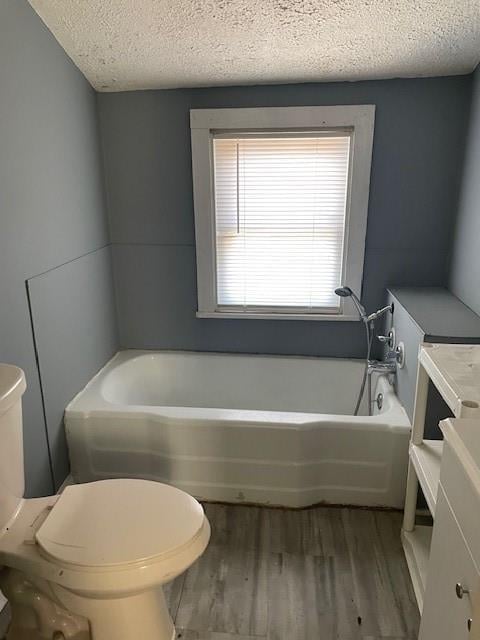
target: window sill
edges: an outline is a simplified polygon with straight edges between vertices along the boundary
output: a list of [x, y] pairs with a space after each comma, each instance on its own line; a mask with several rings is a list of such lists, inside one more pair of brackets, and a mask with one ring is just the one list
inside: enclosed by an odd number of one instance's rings
[[357, 321], [360, 319], [358, 315], [334, 314], [308, 314], [264, 313], [221, 312], [196, 312], [196, 317], [203, 319], [232, 319], [236, 320], [240, 319], [257, 320], [296, 320], [319, 321]]

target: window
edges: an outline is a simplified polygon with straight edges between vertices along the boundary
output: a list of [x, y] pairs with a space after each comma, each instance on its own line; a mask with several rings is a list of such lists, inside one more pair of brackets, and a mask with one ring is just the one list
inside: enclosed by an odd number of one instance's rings
[[336, 297], [334, 289], [344, 284], [359, 292], [362, 278], [374, 112], [374, 106], [345, 106], [339, 107], [191, 110], [192, 144], [197, 252], [198, 316], [205, 317], [348, 319], [355, 316], [347, 300]]

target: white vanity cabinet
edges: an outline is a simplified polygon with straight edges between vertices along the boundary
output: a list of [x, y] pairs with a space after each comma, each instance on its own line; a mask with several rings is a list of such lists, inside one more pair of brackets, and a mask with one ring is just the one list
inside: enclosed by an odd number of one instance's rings
[[467, 588], [474, 594], [479, 585], [479, 574], [451, 508], [441, 487], [440, 489], [437, 510], [437, 521], [433, 534], [428, 575], [424, 601], [419, 640], [469, 640], [473, 637], [469, 628], [473, 619], [473, 608], [469, 593], [460, 598], [456, 594], [457, 589]]
[[[457, 420], [443, 422], [444, 436], [447, 431], [457, 450], [460, 445], [454, 433], [461, 421], [473, 424], [469, 443], [468, 448], [477, 446], [473, 455], [474, 461], [480, 461], [480, 405], [480, 345], [436, 344], [421, 345], [418, 356], [418, 370], [414, 413], [409, 454], [409, 461], [402, 535], [402, 542], [420, 612], [423, 611], [429, 573], [434, 564], [430, 562], [432, 536], [437, 528], [437, 500], [439, 496], [440, 476], [444, 477], [443, 488], [463, 532], [467, 522], [480, 508], [478, 499], [472, 497], [469, 503], [470, 514], [463, 513], [461, 505], [466, 501], [463, 496], [456, 496], [460, 481], [446, 481], [445, 473], [452, 473], [464, 465], [465, 457], [458, 464], [451, 462], [444, 468], [444, 448], [448, 449], [449, 460], [453, 445], [448, 447], [445, 440], [430, 440], [424, 438], [425, 422], [429, 382], [434, 384]], [[434, 523], [434, 527], [418, 525], [416, 516], [419, 485], [421, 487]], [[474, 518], [479, 534], [480, 530], [480, 519]], [[438, 640], [434, 633], [427, 639]], [[462, 427], [458, 427], [461, 432], [466, 430]], [[480, 553], [475, 557], [480, 559]]]
[[435, 521], [430, 551], [420, 630], [419, 640], [480, 640], [480, 434], [480, 421], [467, 419], [448, 419], [441, 423], [444, 439], [444, 443], [435, 513]]

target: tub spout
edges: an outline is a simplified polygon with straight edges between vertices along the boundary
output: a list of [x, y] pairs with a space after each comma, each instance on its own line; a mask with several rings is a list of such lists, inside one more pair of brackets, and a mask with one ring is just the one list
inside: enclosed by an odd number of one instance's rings
[[387, 374], [396, 373], [397, 364], [395, 360], [380, 361], [374, 360], [369, 360], [368, 365], [368, 371], [369, 375], [376, 373], [380, 373]]

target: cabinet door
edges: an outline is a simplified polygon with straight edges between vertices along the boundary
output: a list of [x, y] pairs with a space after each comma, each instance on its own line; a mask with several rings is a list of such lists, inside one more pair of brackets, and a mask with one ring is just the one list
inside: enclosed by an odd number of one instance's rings
[[[435, 521], [428, 569], [428, 573], [420, 631], [419, 640], [480, 640], [478, 621], [477, 619], [469, 630], [469, 620], [474, 617], [474, 608], [472, 604], [478, 596], [480, 583], [478, 572], [441, 485], [439, 486]], [[455, 591], [457, 583], [471, 592], [460, 598]]]

